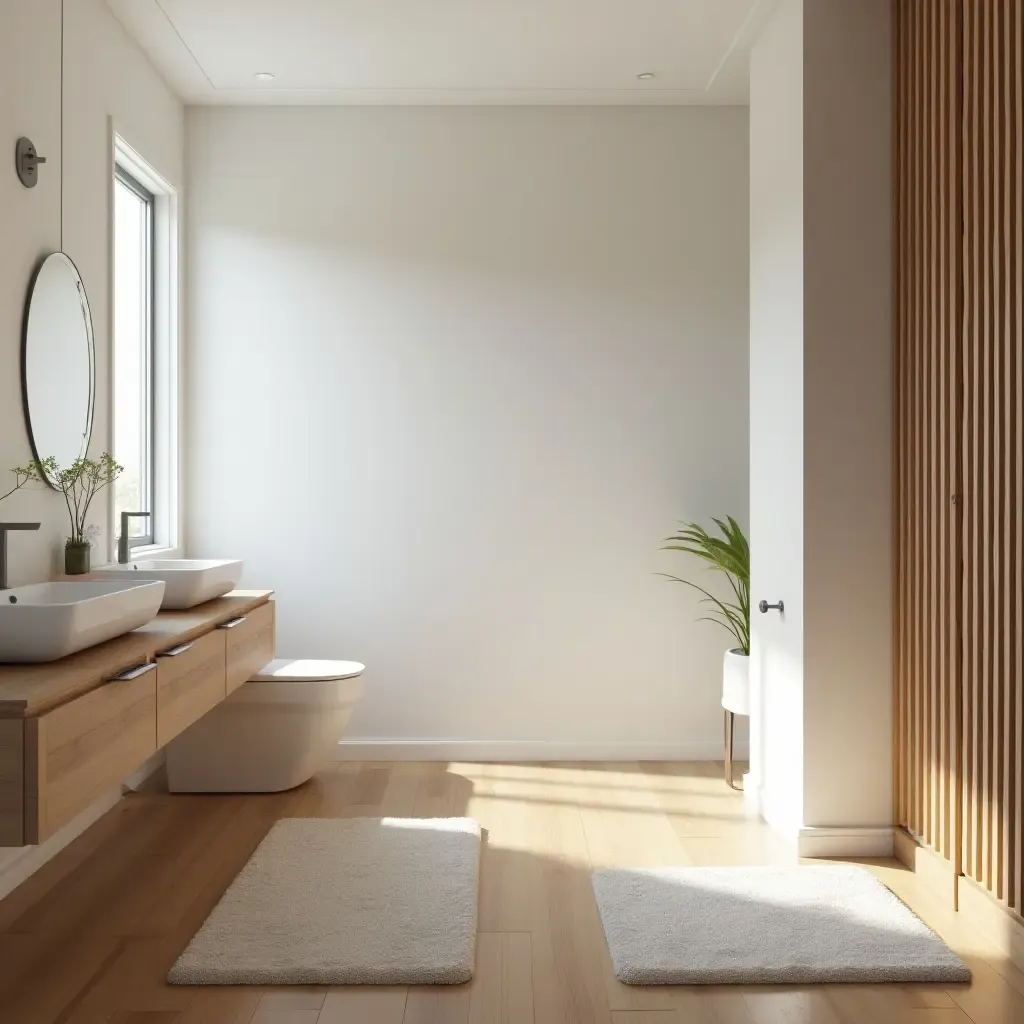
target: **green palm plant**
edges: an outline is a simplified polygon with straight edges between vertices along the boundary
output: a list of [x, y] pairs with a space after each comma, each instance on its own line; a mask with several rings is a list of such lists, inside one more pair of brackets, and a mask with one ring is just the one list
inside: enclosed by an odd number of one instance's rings
[[723, 573], [729, 583], [736, 601], [721, 600], [694, 582], [664, 573], [660, 574], [672, 581], [682, 583], [700, 592], [703, 596], [701, 604], [711, 605], [710, 613], [697, 620], [715, 622], [728, 630], [736, 639], [738, 648], [745, 656], [750, 654], [750, 603], [749, 596], [750, 562], [749, 543], [737, 521], [730, 516], [725, 521], [712, 519], [722, 536], [714, 536], [698, 523], [683, 523], [679, 533], [664, 540], [662, 550], [682, 551], [701, 559], [707, 568]]

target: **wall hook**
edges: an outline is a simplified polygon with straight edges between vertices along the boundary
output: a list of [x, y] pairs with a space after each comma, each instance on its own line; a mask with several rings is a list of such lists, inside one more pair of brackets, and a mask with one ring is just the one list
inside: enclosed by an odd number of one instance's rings
[[17, 140], [15, 157], [16, 161], [16, 170], [20, 181], [27, 188], [31, 188], [36, 185], [38, 178], [38, 165], [46, 163], [46, 158], [38, 155], [37, 151], [31, 140], [26, 137], [22, 137]]

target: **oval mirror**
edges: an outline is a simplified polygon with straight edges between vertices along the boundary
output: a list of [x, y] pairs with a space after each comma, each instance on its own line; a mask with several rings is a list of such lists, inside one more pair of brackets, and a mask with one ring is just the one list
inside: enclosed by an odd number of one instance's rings
[[39, 462], [53, 455], [62, 469], [87, 453], [92, 429], [95, 386], [95, 355], [92, 321], [85, 289], [76, 266], [66, 254], [57, 251], [46, 257], [40, 265], [31, 284], [24, 323], [22, 358], [23, 397], [27, 427], [35, 457]]

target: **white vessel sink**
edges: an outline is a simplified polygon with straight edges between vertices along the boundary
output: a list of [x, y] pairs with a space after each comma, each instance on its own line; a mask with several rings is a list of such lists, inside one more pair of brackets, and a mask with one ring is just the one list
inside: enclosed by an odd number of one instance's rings
[[166, 559], [138, 560], [122, 565], [112, 565], [93, 572], [94, 578], [124, 580], [127, 574], [132, 580], [160, 581], [166, 584], [162, 608], [170, 610], [188, 609], [223, 595], [234, 589], [242, 575], [243, 562], [235, 560]]
[[34, 584], [0, 591], [0, 663], [32, 663], [53, 661], [116, 637], [148, 623], [159, 611], [165, 587], [162, 582], [122, 582], [65, 582]]

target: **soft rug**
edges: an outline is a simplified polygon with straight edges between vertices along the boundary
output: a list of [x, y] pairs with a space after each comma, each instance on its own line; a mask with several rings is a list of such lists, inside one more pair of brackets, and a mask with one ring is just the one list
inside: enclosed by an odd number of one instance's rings
[[602, 871], [594, 874], [593, 885], [617, 979], [631, 985], [770, 984], [922, 982], [967, 982], [971, 974], [963, 962], [922, 922], [866, 869], [843, 865], [817, 867], [671, 868]]
[[472, 978], [475, 954], [480, 846], [480, 825], [469, 819], [284, 819], [274, 825], [169, 973], [168, 982], [181, 985], [368, 984], [459, 984]]

